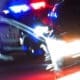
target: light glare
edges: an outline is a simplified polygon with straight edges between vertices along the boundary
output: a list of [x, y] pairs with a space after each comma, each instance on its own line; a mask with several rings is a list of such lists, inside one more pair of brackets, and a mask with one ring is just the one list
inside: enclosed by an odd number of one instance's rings
[[47, 40], [46, 38], [46, 43], [51, 57], [52, 63], [54, 67], [54, 70], [59, 70], [59, 68], [58, 61], [62, 61], [63, 58], [71, 55], [78, 54], [79, 54], [80, 50], [80, 40], [76, 40], [72, 42], [70, 42], [68, 43], [62, 40], [52, 39], [48, 38]]
[[45, 2], [37, 2], [35, 3], [31, 3], [31, 7], [35, 9], [45, 8], [46, 4]]
[[15, 5], [8, 8], [15, 13], [25, 12], [29, 10], [30, 9], [27, 5], [23, 4], [24, 5]]

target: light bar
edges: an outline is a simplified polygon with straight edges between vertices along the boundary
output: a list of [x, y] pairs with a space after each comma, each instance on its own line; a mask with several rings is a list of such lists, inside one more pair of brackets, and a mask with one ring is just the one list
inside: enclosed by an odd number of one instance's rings
[[34, 9], [36, 9], [45, 8], [46, 4], [44, 1], [42, 2], [31, 3], [31, 7]]
[[19, 5], [14, 5], [8, 8], [13, 12], [16, 13], [25, 12], [29, 10], [30, 9], [27, 5], [23, 4]]

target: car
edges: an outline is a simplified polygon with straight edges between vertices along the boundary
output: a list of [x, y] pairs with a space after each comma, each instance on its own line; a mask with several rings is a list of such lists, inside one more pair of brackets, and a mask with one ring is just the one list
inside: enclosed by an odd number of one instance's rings
[[36, 56], [40, 56], [44, 55], [45, 51], [41, 48], [40, 49], [40, 45], [45, 41], [43, 39], [39, 37], [35, 34], [33, 29], [26, 25], [19, 22], [15, 20], [11, 19], [1, 16], [0, 17], [0, 42], [1, 46], [0, 44], [1, 48], [0, 46], [0, 52], [3, 54], [7, 54], [9, 52], [21, 51], [26, 53], [27, 55]]

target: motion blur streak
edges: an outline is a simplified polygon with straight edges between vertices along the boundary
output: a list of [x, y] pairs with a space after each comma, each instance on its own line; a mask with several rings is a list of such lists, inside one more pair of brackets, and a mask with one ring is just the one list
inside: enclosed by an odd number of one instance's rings
[[[80, 46], [80, 40], [76, 40], [72, 42], [70, 42], [68, 43], [62, 40], [52, 39], [47, 39], [46, 42], [47, 40], [46, 44], [47, 43], [49, 51], [50, 51], [50, 53], [54, 55], [59, 58], [66, 56], [73, 55], [71, 54], [76, 54], [80, 52], [80, 48], [79, 50]], [[54, 53], [55, 54], [53, 54], [53, 53]]]
[[80, 71], [76, 72], [71, 74], [58, 79], [56, 80], [80, 80]]
[[80, 52], [80, 40], [76, 40], [72, 42], [67, 43], [66, 41], [54, 39], [48, 38], [47, 40], [46, 38], [46, 43], [51, 57], [52, 63], [54, 67], [54, 70], [58, 70], [59, 68], [57, 63], [59, 62], [57, 61], [60, 61], [60, 63], [63, 57], [72, 55], [77, 54]]
[[78, 54], [76, 54], [71, 57], [74, 58], [80, 57], [80, 53]]

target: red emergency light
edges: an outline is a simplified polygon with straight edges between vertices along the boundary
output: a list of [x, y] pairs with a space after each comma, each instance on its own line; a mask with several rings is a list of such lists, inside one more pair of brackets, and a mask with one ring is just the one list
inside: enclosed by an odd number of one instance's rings
[[30, 4], [31, 7], [36, 10], [39, 9], [47, 7], [46, 6], [46, 2], [42, 1], [40, 2], [35, 2]]

